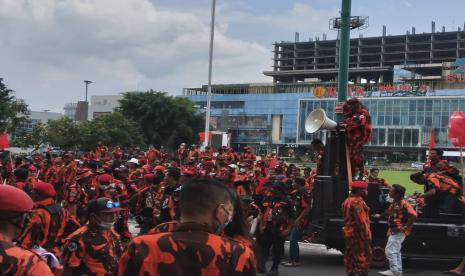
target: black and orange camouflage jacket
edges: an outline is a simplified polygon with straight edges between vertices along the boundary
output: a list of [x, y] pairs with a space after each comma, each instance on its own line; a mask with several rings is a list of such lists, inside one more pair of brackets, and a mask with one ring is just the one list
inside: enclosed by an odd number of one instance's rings
[[212, 234], [208, 227], [195, 223], [181, 223], [171, 232], [140, 236], [135, 238], [120, 260], [118, 268], [118, 275], [160, 275], [164, 276], [197, 275], [203, 276], [212, 275], [257, 275], [254, 253], [247, 247], [234, 240]]
[[62, 261], [65, 269], [72, 268], [75, 275], [114, 275], [116, 272], [117, 264], [122, 252], [122, 247], [120, 241], [120, 237], [113, 228], [109, 230], [101, 230], [93, 229], [87, 225], [80, 228], [69, 236], [65, 244], [62, 256]]
[[46, 262], [34, 253], [20, 247], [14, 245], [10, 239], [0, 234], [0, 275], [11, 276], [15, 275], [34, 276], [52, 276], [53, 274]]

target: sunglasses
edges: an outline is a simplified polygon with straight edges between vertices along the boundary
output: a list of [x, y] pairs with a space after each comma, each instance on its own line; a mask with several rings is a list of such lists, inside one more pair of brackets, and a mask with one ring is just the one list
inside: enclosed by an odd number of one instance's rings
[[120, 204], [120, 202], [117, 202], [109, 201], [106, 203], [106, 209], [120, 208], [118, 207], [122, 206]]

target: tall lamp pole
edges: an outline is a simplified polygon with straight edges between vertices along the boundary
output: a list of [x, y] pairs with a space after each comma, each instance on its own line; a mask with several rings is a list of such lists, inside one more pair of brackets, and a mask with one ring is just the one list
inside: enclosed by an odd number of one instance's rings
[[[340, 33], [339, 58], [338, 88], [338, 103], [345, 102], [347, 98], [348, 82], [349, 53], [350, 36], [350, 32], [351, 26], [350, 27], [351, 11], [351, 0], [342, 0], [341, 18]], [[337, 120], [338, 122], [342, 121], [342, 114], [337, 114]]]
[[211, 15], [211, 29], [210, 36], [209, 59], [208, 79], [207, 98], [206, 116], [205, 125], [204, 147], [208, 146], [209, 142], [210, 117], [211, 106], [212, 90], [211, 84], [212, 74], [213, 51], [214, 33], [215, 18], [215, 14], [216, 0], [212, 0]]
[[88, 80], [84, 80], [85, 86], [85, 102], [89, 101], [88, 100], [88, 85], [93, 83], [92, 81]]
[[89, 80], [84, 80], [85, 86], [85, 116], [85, 120], [88, 120], [88, 113], [89, 109], [88, 98], [88, 88], [89, 84], [92, 84], [93, 82]]
[[[339, 67], [338, 76], [338, 103], [344, 103], [347, 99], [349, 62], [350, 42], [350, 31], [353, 29], [357, 29], [361, 30], [367, 28], [369, 25], [369, 17], [365, 16], [351, 16], [351, 0], [342, 0], [341, 17], [330, 19], [330, 28], [340, 31], [339, 48], [339, 58], [338, 63]], [[337, 113], [336, 118], [338, 122], [341, 122], [343, 117], [341, 113]]]

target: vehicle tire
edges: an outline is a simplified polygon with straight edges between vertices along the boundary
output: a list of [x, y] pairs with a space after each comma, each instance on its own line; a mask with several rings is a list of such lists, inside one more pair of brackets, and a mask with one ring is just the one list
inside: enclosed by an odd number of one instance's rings
[[387, 266], [388, 262], [385, 255], [385, 250], [384, 246], [374, 245], [372, 245], [372, 256], [371, 267], [376, 268], [383, 268]]

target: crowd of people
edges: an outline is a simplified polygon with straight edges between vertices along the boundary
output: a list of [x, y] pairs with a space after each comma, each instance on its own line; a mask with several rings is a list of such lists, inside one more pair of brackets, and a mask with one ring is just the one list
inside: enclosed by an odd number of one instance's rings
[[[1, 191], [0, 206], [0, 219], [7, 231], [1, 231], [0, 248], [17, 245], [34, 253], [17, 256], [3, 251], [2, 262], [11, 259], [2, 274], [23, 275], [20, 271], [28, 271], [28, 275], [50, 275], [51, 271], [60, 271], [64, 275], [243, 275], [255, 275], [258, 271], [277, 276], [280, 265], [299, 266], [299, 242], [304, 232], [311, 206], [313, 181], [317, 171], [307, 168], [301, 169], [278, 159], [275, 152], [258, 158], [247, 145], [240, 154], [229, 148], [223, 147], [214, 152], [208, 147], [201, 151], [198, 145], [187, 147], [184, 143], [171, 155], [152, 146], [145, 151], [137, 148], [123, 150], [117, 147], [111, 150], [100, 144], [95, 150], [79, 154], [65, 152], [58, 156], [49, 152], [27, 156], [2, 155], [0, 170]], [[290, 261], [283, 262], [285, 240], [290, 235]], [[136, 238], [129, 229], [129, 220], [137, 222], [138, 234]], [[272, 266], [266, 271], [265, 264], [271, 252]], [[15, 204], [10, 204], [11, 194], [15, 194]], [[30, 258], [29, 267], [24, 267], [26, 258]], [[37, 274], [31, 267], [40, 267]], [[44, 268], [41, 259], [47, 264]]]
[[[146, 151], [136, 148], [123, 150], [118, 147], [111, 149], [101, 144], [94, 150], [77, 155], [71, 152], [55, 155], [50, 152], [23, 157], [4, 154], [0, 165], [0, 250], [0, 275], [51, 275], [57, 273], [69, 275], [255, 275], [260, 272], [278, 276], [280, 265], [291, 267], [300, 265], [298, 243], [305, 236], [312, 205], [315, 176], [320, 169], [323, 149], [315, 146], [318, 168], [301, 168], [278, 159], [275, 152], [257, 158], [250, 147], [245, 146], [240, 154], [227, 146], [214, 151], [207, 147], [202, 150], [196, 145], [187, 147], [184, 143], [171, 155], [150, 145]], [[341, 207], [345, 225], [343, 233], [346, 239], [345, 264], [348, 275], [367, 275], [371, 255], [371, 241], [370, 220], [384, 216], [389, 221], [389, 237], [385, 253], [390, 263], [390, 269], [384, 275], [398, 275], [402, 274], [401, 244], [411, 230], [417, 214], [404, 198], [405, 188], [399, 185], [391, 185], [378, 176], [379, 170], [373, 167], [369, 176], [351, 183], [351, 193]], [[447, 192], [458, 197], [462, 189], [445, 181], [444, 177], [454, 179], [456, 171], [440, 158], [440, 150], [432, 150], [429, 162], [421, 173], [426, 192], [418, 197], [428, 201], [436, 195], [447, 202], [443, 208], [451, 208], [452, 201], [442, 195]], [[370, 215], [363, 197], [367, 194], [368, 182], [389, 188], [393, 202], [384, 214]], [[289, 260], [283, 261], [285, 240], [289, 238]], [[138, 234], [130, 233], [129, 220], [137, 222]], [[271, 256], [271, 268], [265, 266]]]

